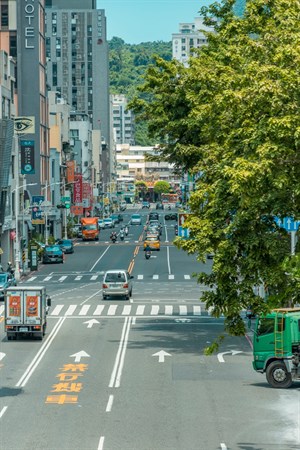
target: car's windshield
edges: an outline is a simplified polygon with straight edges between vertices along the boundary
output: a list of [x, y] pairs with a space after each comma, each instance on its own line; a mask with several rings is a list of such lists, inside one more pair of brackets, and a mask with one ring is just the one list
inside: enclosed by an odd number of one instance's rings
[[0, 283], [4, 283], [6, 280], [7, 276], [5, 275], [0, 275]]
[[125, 274], [120, 272], [116, 272], [118, 273], [110, 273], [106, 274], [106, 278], [105, 279], [106, 282], [125, 282]]
[[132, 219], [140, 219], [140, 215], [136, 214], [134, 215], [132, 215]]
[[157, 241], [157, 237], [153, 236], [148, 236], [147, 239], [147, 241]]
[[106, 219], [104, 219], [104, 222], [109, 223], [113, 222], [112, 221], [112, 219], [110, 218]]
[[61, 251], [60, 247], [58, 246], [53, 246], [49, 247], [45, 249], [47, 252], [60, 251]]

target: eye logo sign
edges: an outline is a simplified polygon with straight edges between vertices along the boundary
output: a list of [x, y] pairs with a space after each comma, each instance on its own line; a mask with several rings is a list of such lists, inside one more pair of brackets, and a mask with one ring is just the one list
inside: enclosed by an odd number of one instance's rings
[[14, 129], [17, 134], [34, 134], [35, 132], [35, 117], [33, 116], [24, 116], [22, 117], [16, 117], [14, 120]]

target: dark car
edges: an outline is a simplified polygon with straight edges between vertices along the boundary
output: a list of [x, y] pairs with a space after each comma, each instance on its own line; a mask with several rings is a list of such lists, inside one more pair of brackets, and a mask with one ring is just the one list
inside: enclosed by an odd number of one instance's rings
[[144, 208], [148, 208], [149, 210], [150, 206], [150, 203], [148, 201], [144, 201], [142, 204], [142, 210]]
[[64, 261], [64, 255], [62, 250], [60, 246], [58, 245], [51, 245], [45, 247], [43, 253], [42, 262], [45, 263], [63, 263]]
[[159, 220], [159, 214], [155, 212], [150, 212], [149, 217], [149, 221], [152, 220]]
[[112, 218], [115, 222], [116, 223], [122, 222], [123, 220], [123, 215], [119, 213], [115, 213], [111, 215]]
[[74, 248], [72, 240], [68, 239], [61, 239], [56, 242], [56, 244], [58, 244], [64, 253], [70, 253], [68, 254], [74, 253]]
[[178, 214], [176, 213], [170, 213], [166, 214], [164, 218], [166, 219], [164, 220], [178, 220]]
[[0, 300], [4, 300], [4, 296], [5, 292], [6, 289], [12, 286], [16, 286], [17, 284], [17, 283], [13, 275], [10, 273], [2, 272], [4, 273], [0, 273]]
[[160, 202], [156, 204], [156, 209], [162, 209], [163, 210], [164, 209], [164, 205]]

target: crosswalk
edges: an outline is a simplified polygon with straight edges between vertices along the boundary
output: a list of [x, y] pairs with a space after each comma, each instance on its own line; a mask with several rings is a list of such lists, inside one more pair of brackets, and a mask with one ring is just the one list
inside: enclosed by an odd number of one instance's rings
[[[102, 282], [104, 271], [96, 274], [70, 274], [64, 275], [60, 274], [56, 274], [45, 276], [38, 275], [32, 276], [25, 280], [21, 283], [30, 284], [33, 282], [43, 283], [46, 282], [64, 283], [65, 282], [83, 282], [98, 281]], [[194, 279], [188, 274], [178, 275], [170, 274], [166, 274], [162, 275], [158, 274], [148, 275], [139, 274], [134, 276], [135, 280], [140, 281], [147, 281], [151, 280], [156, 281], [188, 281]]]
[[[136, 304], [127, 304], [123, 305], [115, 304], [104, 304], [102, 303], [97, 305], [85, 304], [86, 305], [70, 304], [72, 305], [58, 304], [51, 307], [48, 314], [49, 317], [81, 317], [85, 316], [94, 317], [106, 317], [119, 316], [117, 317], [131, 316], [142, 317], [140, 316], [152, 317], [163, 316], [167, 317], [171, 316], [186, 317], [210, 316], [209, 311], [206, 311], [202, 305], [184, 305]], [[4, 305], [0, 305], [0, 317], [4, 311]]]

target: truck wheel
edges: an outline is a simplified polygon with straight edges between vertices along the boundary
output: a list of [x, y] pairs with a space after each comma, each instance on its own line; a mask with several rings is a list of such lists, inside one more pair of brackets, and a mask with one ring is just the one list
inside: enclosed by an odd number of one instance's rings
[[288, 372], [284, 362], [280, 361], [273, 361], [267, 368], [266, 372], [266, 376], [267, 380], [270, 385], [271, 386], [275, 388], [289, 388], [292, 384], [292, 378], [290, 373]]

